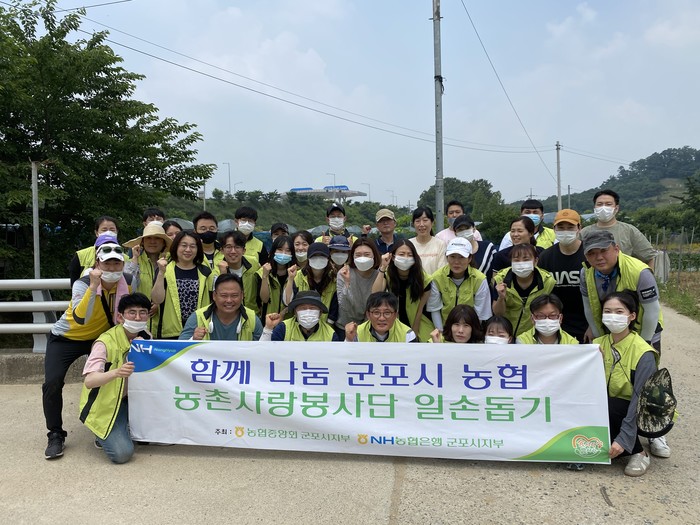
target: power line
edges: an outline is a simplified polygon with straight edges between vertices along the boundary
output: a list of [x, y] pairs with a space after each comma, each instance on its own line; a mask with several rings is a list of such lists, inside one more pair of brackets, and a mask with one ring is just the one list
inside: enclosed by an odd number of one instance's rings
[[536, 147], [516, 109], [488, 53], [477, 29], [463, 0], [461, 0], [461, 3], [480, 44], [497, 79], [515, 115], [530, 143], [533, 149], [537, 154], [542, 164], [556, 184], [556, 179], [540, 154]]
[[603, 161], [615, 164], [629, 166], [629, 163], [621, 162], [613, 160], [606, 159], [598, 156], [585, 154], [576, 152], [569, 149], [562, 148], [562, 150], [571, 154]]
[[74, 11], [82, 9], [86, 9], [96, 7], [98, 7], [129, 2], [133, 0], [116, 0], [114, 1], [97, 4], [78, 7], [72, 8], [68, 8], [54, 11], [55, 13], [59, 13], [63, 12]]
[[625, 165], [629, 165], [630, 162], [618, 158], [603, 154], [601, 154], [567, 146], [567, 151], [574, 153], [578, 152], [580, 154], [587, 154], [599, 160], [605, 160], [614, 162], [618, 162]]

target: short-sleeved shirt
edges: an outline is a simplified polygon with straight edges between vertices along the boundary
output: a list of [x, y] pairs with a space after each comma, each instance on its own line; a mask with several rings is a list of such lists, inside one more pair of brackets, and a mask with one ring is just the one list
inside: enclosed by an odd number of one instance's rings
[[419, 243], [415, 237], [408, 240], [414, 245], [414, 246], [421, 259], [422, 268], [427, 274], [431, 275], [436, 271], [447, 263], [445, 252], [446, 252], [446, 244], [441, 240], [432, 236], [429, 242], [423, 244]]
[[616, 221], [616, 223], [609, 227], [601, 227], [596, 224], [584, 227], [581, 232], [581, 238], [584, 239], [586, 235], [594, 231], [608, 231], [612, 233], [619, 248], [625, 254], [636, 258], [645, 263], [649, 263], [656, 255], [656, 251], [644, 235], [634, 226], [625, 222]]

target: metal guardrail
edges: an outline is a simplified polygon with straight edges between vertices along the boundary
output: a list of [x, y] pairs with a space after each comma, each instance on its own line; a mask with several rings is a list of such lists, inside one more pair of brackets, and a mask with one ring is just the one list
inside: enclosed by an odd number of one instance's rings
[[68, 307], [69, 301], [53, 301], [49, 290], [70, 289], [70, 279], [22, 279], [0, 280], [0, 291], [31, 291], [33, 301], [0, 302], [0, 312], [33, 312], [33, 323], [10, 323], [0, 324], [0, 334], [33, 334], [33, 353], [45, 353], [47, 336], [60, 314]]

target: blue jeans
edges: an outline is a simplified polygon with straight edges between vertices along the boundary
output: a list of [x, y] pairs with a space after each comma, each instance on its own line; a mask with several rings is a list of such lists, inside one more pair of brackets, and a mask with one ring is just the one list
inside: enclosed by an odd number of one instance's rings
[[128, 420], [128, 401], [126, 397], [122, 401], [115, 421], [111, 431], [104, 440], [97, 438], [107, 456], [113, 463], [120, 464], [128, 462], [134, 454], [134, 445], [130, 435]]

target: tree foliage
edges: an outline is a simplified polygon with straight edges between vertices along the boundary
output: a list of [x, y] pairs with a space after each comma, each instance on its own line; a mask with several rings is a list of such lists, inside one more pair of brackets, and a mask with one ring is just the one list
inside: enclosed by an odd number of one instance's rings
[[[62, 18], [57, 17], [55, 0], [25, 4], [16, 0], [13, 8], [0, 7], [0, 140], [0, 223], [14, 222], [24, 226], [31, 224], [30, 160], [41, 162], [39, 173], [43, 252], [50, 251], [54, 265], [45, 267], [45, 276], [63, 276], [70, 253], [81, 244], [89, 244], [93, 238], [93, 223], [96, 217], [107, 214], [117, 218], [123, 231], [133, 231], [140, 221], [140, 214], [145, 207], [162, 201], [167, 194], [191, 199], [213, 171], [214, 166], [197, 164], [195, 144], [202, 139], [194, 125], [159, 116], [156, 106], [132, 99], [136, 84], [144, 76], [126, 71], [121, 65], [122, 60], [105, 42], [107, 32], [96, 33], [86, 38], [76, 38], [80, 30], [80, 13], [71, 13]], [[31, 265], [18, 264], [22, 254], [14, 253], [14, 275], [31, 274]]]

